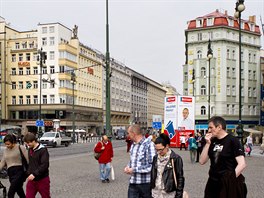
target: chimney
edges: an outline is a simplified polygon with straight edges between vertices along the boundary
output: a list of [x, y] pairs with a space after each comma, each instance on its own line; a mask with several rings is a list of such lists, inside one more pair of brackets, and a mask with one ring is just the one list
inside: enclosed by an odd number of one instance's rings
[[225, 11], [225, 16], [229, 15], [228, 14], [228, 11], [226, 9]]
[[217, 14], [219, 11], [217, 8], [216, 10]]
[[256, 16], [254, 14], [253, 16], [249, 16], [249, 21], [255, 24], [256, 22]]

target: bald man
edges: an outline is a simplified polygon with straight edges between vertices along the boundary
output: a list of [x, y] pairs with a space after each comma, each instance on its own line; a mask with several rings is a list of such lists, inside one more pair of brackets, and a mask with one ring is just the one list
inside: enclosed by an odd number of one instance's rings
[[111, 163], [113, 156], [113, 150], [112, 143], [111, 143], [106, 135], [104, 135], [103, 137], [102, 135], [102, 140], [98, 142], [94, 150], [97, 153], [101, 153], [101, 154], [98, 160], [99, 164], [100, 174], [100, 178], [103, 184], [104, 183], [108, 183], [110, 182], [109, 178], [111, 169]]

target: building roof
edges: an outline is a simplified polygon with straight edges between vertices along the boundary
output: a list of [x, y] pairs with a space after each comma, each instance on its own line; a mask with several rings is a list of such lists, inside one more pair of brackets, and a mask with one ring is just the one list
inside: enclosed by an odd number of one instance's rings
[[[226, 10], [225, 13], [221, 13], [217, 8], [217, 10], [213, 12], [189, 21], [187, 31], [190, 30], [198, 29], [211, 28], [222, 26], [228, 27], [232, 28], [237, 29], [239, 28], [238, 19], [234, 18], [233, 16], [229, 16]], [[255, 18], [255, 16], [251, 16], [250, 15], [249, 20], [240, 19], [244, 24], [244, 26], [240, 27], [243, 29], [242, 30], [254, 33], [260, 35], [260, 29], [258, 25], [256, 25]], [[207, 24], [207, 20], [209, 19], [213, 19], [213, 24], [209, 25]], [[201, 26], [198, 27], [197, 25], [197, 21], [202, 21]], [[255, 26], [253, 30], [250, 30], [250, 25], [254, 25]], [[235, 22], [231, 23], [229, 22], [229, 20], [233, 20]]]

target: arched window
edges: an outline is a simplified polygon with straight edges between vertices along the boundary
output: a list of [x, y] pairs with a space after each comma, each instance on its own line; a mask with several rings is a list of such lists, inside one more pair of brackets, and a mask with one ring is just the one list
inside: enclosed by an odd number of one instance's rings
[[201, 115], [206, 115], [206, 108], [207, 107], [203, 106], [201, 108]]
[[207, 86], [203, 85], [202, 84], [201, 88], [200, 92], [201, 90], [201, 95], [206, 95], [206, 87]]
[[197, 59], [201, 59], [202, 57], [202, 52], [203, 51], [199, 50], [197, 52]]
[[227, 54], [226, 55], [227, 57], [225, 58], [230, 59], [230, 51], [231, 50], [227, 49]]
[[201, 77], [207, 76], [206, 75], [206, 71], [205, 67], [202, 67], [201, 70]]

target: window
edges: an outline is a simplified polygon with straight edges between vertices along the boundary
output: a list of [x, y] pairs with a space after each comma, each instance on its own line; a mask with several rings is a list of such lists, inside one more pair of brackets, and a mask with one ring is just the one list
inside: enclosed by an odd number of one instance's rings
[[26, 61], [30, 61], [30, 57], [31, 57], [30, 53], [26, 53]]
[[50, 72], [51, 74], [55, 73], [55, 69], [54, 66], [50, 66]]
[[206, 110], [205, 106], [202, 106], [201, 109], [201, 115], [206, 115]]
[[257, 97], [256, 90], [256, 88], [253, 88], [253, 97]]
[[252, 75], [253, 80], [256, 80], [256, 71], [253, 71], [253, 77]]
[[23, 54], [19, 54], [19, 61], [23, 61]]
[[15, 49], [20, 49], [20, 43], [15, 43]]
[[55, 95], [50, 95], [50, 103], [53, 104], [55, 103]]
[[27, 42], [23, 42], [22, 44], [22, 48], [25, 49], [27, 48]]
[[14, 75], [16, 75], [16, 68], [12, 68], [11, 70], [11, 74]]
[[65, 67], [63, 66], [59, 66], [59, 71], [60, 73], [64, 73], [65, 71]]
[[43, 82], [42, 85], [42, 89], [47, 89], [47, 82]]
[[201, 77], [205, 77], [206, 75], [206, 71], [205, 67], [202, 67], [201, 70]]
[[12, 54], [12, 62], [16, 62], [16, 54]]
[[241, 69], [241, 79], [244, 79], [244, 69]]
[[33, 81], [33, 88], [36, 89], [38, 88], [38, 81]]
[[19, 85], [18, 89], [23, 89], [23, 82], [21, 81], [19, 81]]
[[34, 104], [38, 104], [38, 95], [33, 95], [33, 102]]
[[253, 61], [255, 64], [256, 60], [256, 54], [253, 54]]
[[211, 41], [213, 38], [213, 32], [208, 32], [208, 36]]
[[230, 59], [230, 51], [231, 50], [227, 49], [226, 54], [226, 58], [229, 59]]
[[42, 74], [47, 74], [47, 67], [45, 66], [43, 66], [42, 70]]
[[253, 106], [249, 106], [250, 111], [250, 115], [253, 115]]
[[232, 59], [235, 60], [235, 50], [233, 50], [232, 53]]
[[202, 27], [203, 25], [203, 19], [197, 19], [196, 22], [196, 27]]
[[227, 67], [227, 77], [231, 78], [230, 77], [230, 67]]
[[50, 44], [52, 47], [55, 43], [55, 37], [50, 37]]
[[43, 104], [47, 104], [47, 95], [43, 95]]
[[231, 89], [230, 91], [230, 85], [227, 85], [227, 95], [230, 95], [231, 91], [230, 93]]
[[241, 61], [244, 61], [244, 54], [242, 50], [241, 53]]
[[37, 53], [33, 53], [33, 61], [37, 61], [38, 59], [38, 54]]
[[23, 68], [19, 68], [19, 75], [23, 75]]
[[30, 97], [30, 95], [27, 95], [26, 98], [26, 104], [31, 104]]
[[49, 32], [52, 33], [56, 32], [55, 31], [55, 30], [54, 26], [50, 26], [49, 28]]
[[12, 89], [16, 89], [16, 82], [12, 82]]
[[248, 77], [250, 81], [252, 78], [252, 74], [250, 69], [248, 72]]
[[235, 68], [232, 68], [232, 77], [235, 78], [236, 76], [236, 72]]
[[54, 51], [50, 51], [50, 60], [54, 60], [55, 57], [54, 56], [55, 52], [54, 54]]
[[55, 88], [55, 84], [54, 80], [50, 80], [50, 88]]
[[12, 105], [15, 105], [16, 103], [16, 96], [12, 96]]
[[42, 33], [45, 33], [43, 34], [47, 33], [47, 27], [42, 27]]
[[249, 62], [253, 62], [252, 61], [251, 53], [248, 54]]
[[241, 96], [244, 97], [244, 87], [241, 87]]
[[202, 33], [198, 33], [197, 38], [198, 36], [198, 41], [201, 41], [202, 39]]
[[234, 84], [232, 87], [232, 96], [235, 96], [236, 94], [236, 90]]
[[184, 81], [188, 81], [188, 72], [184, 72]]
[[30, 44], [29, 42], [29, 48], [32, 48], [30, 49], [34, 48], [34, 42], [33, 40]]
[[27, 67], [26, 70], [26, 74], [29, 75], [30, 75], [30, 67]]
[[188, 89], [186, 87], [184, 90], [184, 95], [188, 95]]
[[37, 67], [33, 67], [33, 72], [34, 74], [38, 74], [38, 68]]
[[234, 115], [235, 113], [235, 105], [232, 105], [231, 114]]
[[212, 26], [213, 24], [213, 18], [207, 18], [207, 26]]
[[227, 115], [230, 114], [230, 106], [231, 105], [227, 104], [227, 109], [226, 113]]
[[252, 89], [253, 88], [249, 87], [248, 92], [248, 97], [252, 97]]
[[202, 57], [202, 52], [203, 51], [199, 50], [197, 52], [197, 59], [201, 59]]
[[201, 95], [206, 95], [206, 89], [205, 85], [202, 85], [201, 88]]
[[42, 39], [42, 45], [45, 46], [47, 45], [47, 39], [48, 38], [44, 37]]
[[23, 104], [23, 96], [19, 96], [19, 104]]
[[253, 114], [256, 115], [257, 115], [257, 107], [255, 106], [253, 106]]

